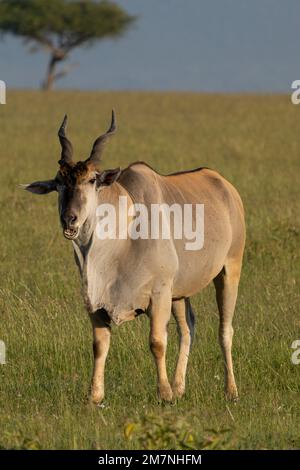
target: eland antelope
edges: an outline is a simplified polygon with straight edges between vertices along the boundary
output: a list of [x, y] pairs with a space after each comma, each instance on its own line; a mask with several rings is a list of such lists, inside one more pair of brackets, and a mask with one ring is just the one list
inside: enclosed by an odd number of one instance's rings
[[[84, 300], [93, 328], [94, 366], [91, 389], [91, 401], [98, 404], [104, 399], [104, 368], [109, 349], [112, 323], [118, 324], [134, 318], [141, 313], [146, 313], [150, 320], [150, 347], [156, 363], [158, 382], [158, 394], [160, 399], [169, 401], [184, 394], [187, 363], [194, 331], [194, 315], [189, 298], [214, 281], [220, 320], [219, 329], [219, 339], [224, 358], [225, 370], [225, 391], [228, 399], [237, 399], [238, 395], [234, 374], [231, 351], [233, 334], [232, 321], [237, 297], [245, 240], [245, 229], [243, 205], [236, 189], [216, 171], [204, 168], [165, 175], [160, 174], [143, 162], [136, 162], [124, 169], [101, 170], [101, 157], [104, 145], [116, 129], [115, 117], [113, 111], [110, 129], [95, 141], [90, 156], [84, 161], [74, 162], [73, 157], [73, 147], [65, 132], [67, 120], [66, 116], [58, 132], [62, 150], [58, 171], [54, 179], [26, 184], [25, 189], [36, 194], [45, 194], [57, 190], [60, 220], [65, 238], [72, 240], [76, 260], [81, 276]], [[167, 205], [204, 204], [204, 246], [196, 251], [186, 251], [184, 240], [173, 237], [166, 239], [146, 239], [125, 237], [100, 239], [96, 236], [97, 208], [103, 204], [109, 204], [116, 208], [116, 215], [120, 216], [118, 202], [121, 196], [130, 206], [137, 202], [147, 207], [153, 204], [161, 203]], [[166, 367], [167, 327], [172, 313], [178, 325], [180, 341], [179, 354], [172, 387], [168, 379]], [[126, 215], [131, 221], [133, 215]]]

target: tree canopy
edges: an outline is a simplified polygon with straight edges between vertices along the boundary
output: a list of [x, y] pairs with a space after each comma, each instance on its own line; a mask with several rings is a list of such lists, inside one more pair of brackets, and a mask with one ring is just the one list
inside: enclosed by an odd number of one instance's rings
[[55, 74], [55, 68], [58, 62], [66, 59], [69, 53], [74, 48], [86, 44], [90, 44], [99, 39], [119, 36], [127, 30], [136, 17], [128, 15], [118, 4], [105, 0], [101, 1], [85, 0], [0, 0], [0, 32], [5, 33], [10, 33], [16, 36], [23, 37], [26, 41], [49, 50], [51, 55], [45, 84], [45, 88], [50, 88], [54, 80], [66, 74], [62, 72]]

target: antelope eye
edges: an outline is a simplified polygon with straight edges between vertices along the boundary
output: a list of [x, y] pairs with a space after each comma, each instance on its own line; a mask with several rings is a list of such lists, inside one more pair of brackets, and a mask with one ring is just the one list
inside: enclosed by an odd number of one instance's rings
[[94, 184], [96, 180], [96, 178], [93, 178], [90, 180], [89, 181], [90, 184]]
[[64, 181], [61, 179], [57, 179], [59, 178], [55, 179], [56, 184], [58, 189], [61, 189], [65, 187]]

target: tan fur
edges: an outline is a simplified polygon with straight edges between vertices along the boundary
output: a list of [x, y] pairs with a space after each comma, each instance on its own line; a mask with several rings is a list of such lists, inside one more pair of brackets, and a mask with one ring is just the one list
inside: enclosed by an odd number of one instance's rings
[[[231, 355], [232, 329], [231, 325], [236, 298], [245, 239], [245, 229], [242, 202], [235, 188], [215, 171], [203, 169], [166, 176], [160, 175], [143, 162], [132, 165], [123, 171], [117, 183], [102, 189], [99, 194], [99, 202], [111, 202], [117, 207], [120, 194], [126, 196], [129, 204], [139, 202], [148, 206], [152, 203], [202, 203], [205, 207], [205, 236], [204, 247], [198, 252], [186, 251], [182, 240], [109, 240], [101, 241], [94, 239], [85, 261], [80, 254], [88, 239], [80, 238], [74, 242], [84, 276], [85, 294], [91, 311], [97, 311], [101, 308], [105, 309], [112, 320], [117, 324], [133, 319], [137, 309], [148, 310], [150, 318], [150, 344], [157, 368], [159, 397], [168, 401], [184, 393], [187, 362], [190, 346], [190, 330], [185, 318], [185, 302], [173, 300], [173, 312], [178, 324], [181, 336], [180, 351], [173, 384], [173, 392], [169, 383], [166, 368], [167, 326], [170, 318], [172, 299], [180, 299], [194, 295], [215, 279], [216, 289], [220, 314], [220, 341], [225, 363], [225, 386], [227, 395], [231, 398], [237, 398]], [[97, 396], [92, 399], [97, 402]]]

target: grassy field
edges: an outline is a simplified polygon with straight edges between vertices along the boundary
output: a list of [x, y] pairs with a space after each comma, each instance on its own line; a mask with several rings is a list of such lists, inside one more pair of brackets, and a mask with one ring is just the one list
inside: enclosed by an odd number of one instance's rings
[[[218, 95], [150, 93], [9, 92], [6, 106], [0, 106], [0, 156], [1, 160], [0, 183], [1, 246], [0, 255], [0, 337], [7, 345], [7, 364], [0, 367], [0, 448], [55, 448], [94, 449], [207, 447], [245, 449], [300, 448], [300, 366], [291, 364], [292, 342], [300, 337], [299, 292], [296, 281], [299, 274], [299, 168], [300, 142], [299, 107], [291, 105], [289, 96]], [[92, 344], [91, 327], [80, 296], [79, 276], [73, 260], [71, 243], [63, 238], [59, 226], [55, 195], [37, 197], [22, 191], [16, 185], [55, 176], [60, 150], [56, 133], [65, 111], [70, 117], [69, 133], [79, 159], [86, 158], [95, 137], [108, 126], [112, 106], [117, 110], [119, 132], [106, 148], [104, 167], [124, 166], [136, 160], [144, 160], [163, 173], [205, 165], [217, 169], [237, 187], [244, 201], [247, 224], [247, 242], [239, 297], [235, 317], [234, 357], [237, 382], [242, 399], [234, 406], [223, 399], [223, 368], [217, 337], [218, 318], [212, 285], [192, 300], [197, 314], [196, 336], [189, 363], [186, 396], [174, 405], [162, 406], [157, 403], [155, 368], [148, 347], [148, 319], [143, 317], [113, 329], [112, 343], [106, 370], [106, 407], [93, 408], [86, 403], [92, 367]], [[173, 371], [177, 350], [176, 326], [172, 320], [169, 327], [168, 367]]]

